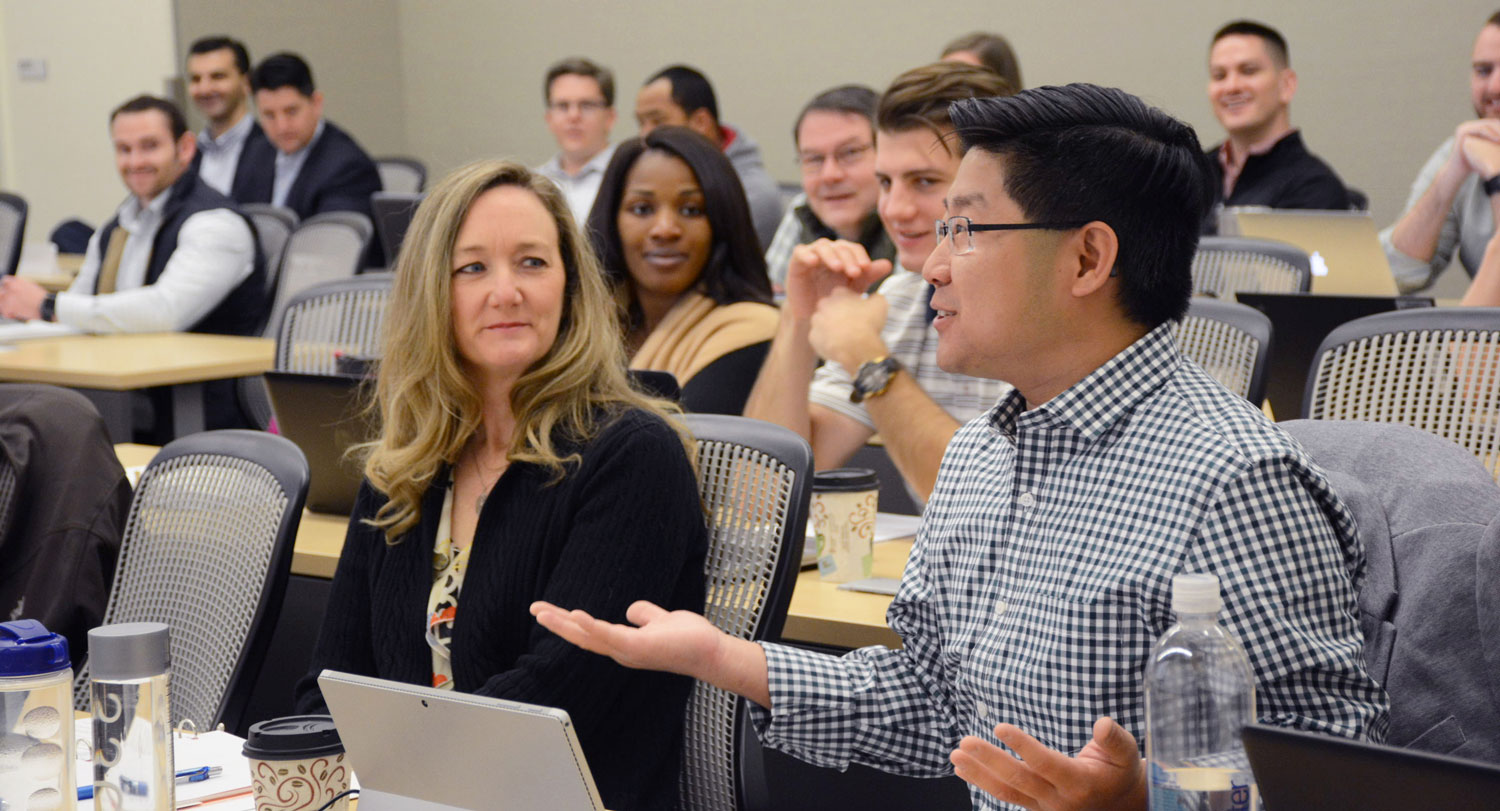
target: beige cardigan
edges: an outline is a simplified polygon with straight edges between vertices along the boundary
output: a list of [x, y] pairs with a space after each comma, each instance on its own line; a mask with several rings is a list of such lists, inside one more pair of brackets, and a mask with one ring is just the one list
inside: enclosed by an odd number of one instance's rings
[[630, 361], [630, 369], [670, 372], [682, 387], [697, 373], [714, 361], [732, 352], [754, 344], [771, 340], [777, 329], [779, 314], [775, 307], [757, 302], [742, 302], [722, 306], [698, 292], [687, 292], [668, 312], [661, 322], [647, 337]]

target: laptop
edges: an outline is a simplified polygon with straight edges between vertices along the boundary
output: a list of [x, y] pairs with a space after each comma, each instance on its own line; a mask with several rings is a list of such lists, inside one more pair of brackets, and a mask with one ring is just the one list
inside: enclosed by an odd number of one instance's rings
[[562, 710], [325, 670], [317, 679], [360, 785], [359, 811], [457, 811], [461, 809], [548, 809], [552, 811], [603, 811], [603, 806], [569, 716]]
[[1225, 235], [1237, 235], [1274, 240], [1292, 244], [1304, 250], [1310, 257], [1312, 266], [1311, 289], [1312, 293], [1378, 296], [1393, 296], [1399, 293], [1390, 271], [1389, 262], [1378, 238], [1378, 231], [1369, 212], [1354, 211], [1320, 211], [1277, 209], [1258, 207], [1231, 207], [1221, 213], [1220, 232]]
[[358, 463], [344, 455], [350, 446], [374, 437], [376, 433], [361, 412], [362, 378], [351, 376], [316, 375], [270, 370], [264, 375], [279, 433], [297, 445], [307, 458], [311, 474], [306, 504], [310, 511], [348, 516], [351, 512], [363, 477]]
[[1404, 811], [1411, 809], [1441, 809], [1445, 811], [1492, 811], [1500, 806], [1500, 767], [1479, 762], [1381, 745], [1357, 742], [1327, 735], [1252, 724], [1243, 729], [1243, 738], [1265, 811], [1319, 810]]
[[1394, 310], [1433, 306], [1433, 298], [1416, 296], [1375, 296], [1313, 295], [1297, 293], [1260, 293], [1238, 292], [1237, 300], [1264, 313], [1272, 321], [1272, 336], [1267, 364], [1267, 399], [1277, 420], [1298, 418], [1302, 414], [1304, 391], [1308, 375], [1318, 348], [1326, 336], [1338, 326], [1361, 317]]

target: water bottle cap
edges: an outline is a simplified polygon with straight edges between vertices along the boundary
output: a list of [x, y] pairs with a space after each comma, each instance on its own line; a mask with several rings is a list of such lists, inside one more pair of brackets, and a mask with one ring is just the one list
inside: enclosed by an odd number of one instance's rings
[[149, 678], [166, 672], [170, 665], [169, 629], [166, 624], [158, 622], [136, 622], [107, 625], [88, 631], [89, 651], [89, 667], [91, 678], [122, 681]]
[[1210, 574], [1181, 574], [1173, 577], [1172, 604], [1173, 612], [1179, 616], [1186, 614], [1217, 614], [1223, 607], [1218, 576]]
[[70, 668], [69, 647], [65, 637], [49, 631], [38, 620], [24, 619], [0, 623], [0, 677], [27, 677], [56, 672]]

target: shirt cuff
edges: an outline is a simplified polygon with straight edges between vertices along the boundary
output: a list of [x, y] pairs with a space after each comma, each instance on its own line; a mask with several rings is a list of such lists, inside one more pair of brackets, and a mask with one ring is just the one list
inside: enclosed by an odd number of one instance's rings
[[872, 431], [878, 431], [871, 416], [863, 405], [852, 402], [849, 398], [853, 390], [852, 382], [847, 373], [841, 366], [830, 361], [817, 370], [809, 389], [809, 403], [823, 407], [849, 418], [863, 425]]
[[772, 643], [761, 643], [767, 659], [769, 689], [772, 708], [767, 710], [753, 703], [749, 705], [751, 722], [764, 745], [793, 755], [804, 761], [826, 768], [846, 769], [851, 759], [851, 747], [857, 735], [852, 710], [852, 688], [842, 658]]

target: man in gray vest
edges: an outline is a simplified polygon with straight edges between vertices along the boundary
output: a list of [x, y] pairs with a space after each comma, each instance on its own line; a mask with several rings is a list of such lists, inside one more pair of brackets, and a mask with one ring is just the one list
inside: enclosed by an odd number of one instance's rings
[[[185, 331], [241, 335], [255, 334], [261, 328], [266, 310], [264, 272], [252, 227], [230, 199], [202, 183], [193, 167], [195, 141], [179, 108], [164, 99], [141, 95], [114, 109], [109, 120], [117, 167], [130, 194], [113, 216], [90, 240], [80, 272], [66, 292], [50, 293], [28, 279], [9, 276], [0, 281], [0, 316], [14, 319], [52, 321], [89, 333]], [[231, 400], [217, 416], [213, 395], [206, 392], [208, 427], [226, 427], [240, 423]]]

